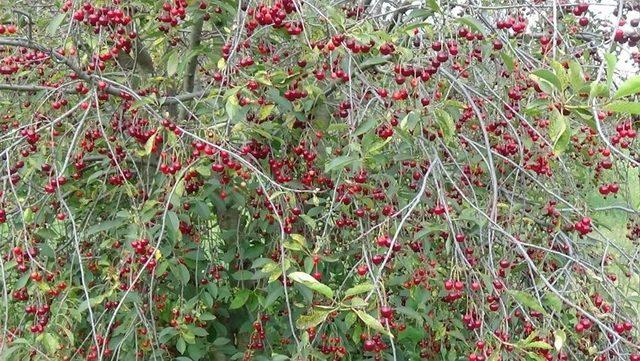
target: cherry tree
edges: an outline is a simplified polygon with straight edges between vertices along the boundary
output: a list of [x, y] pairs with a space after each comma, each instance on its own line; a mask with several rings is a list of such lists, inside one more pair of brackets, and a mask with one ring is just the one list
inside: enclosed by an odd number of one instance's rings
[[4, 360], [579, 360], [640, 360], [640, 269], [640, 156], [637, 138], [640, 84], [638, 53], [640, 2], [619, 0], [570, 3], [566, 0], [500, 1], [462, 0], [389, 1], [268, 0], [143, 0], [31, 1], [0, 2], [0, 281], [0, 358]]

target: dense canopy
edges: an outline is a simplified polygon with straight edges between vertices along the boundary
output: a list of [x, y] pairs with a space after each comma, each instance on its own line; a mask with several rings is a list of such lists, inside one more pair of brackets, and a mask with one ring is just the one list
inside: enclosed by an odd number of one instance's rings
[[384, 0], [86, 0], [0, 1], [0, 360], [597, 360], [640, 360], [640, 195], [638, 129], [640, 121], [639, 31], [640, 5], [637, 1], [534, 1], [434, 0], [400, 2]]

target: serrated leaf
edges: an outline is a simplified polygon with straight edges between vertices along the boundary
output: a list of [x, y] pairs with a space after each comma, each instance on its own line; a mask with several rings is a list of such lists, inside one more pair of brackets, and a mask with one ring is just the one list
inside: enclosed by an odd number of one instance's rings
[[176, 345], [176, 349], [183, 355], [186, 349], [186, 344], [184, 338], [180, 337], [177, 342]]
[[549, 293], [543, 297], [543, 301], [545, 305], [549, 306], [554, 311], [558, 312], [562, 311], [562, 305], [563, 307], [562, 301], [559, 297], [552, 293]]
[[47, 332], [47, 333], [42, 334], [42, 342], [47, 349], [51, 354], [55, 353], [58, 349], [60, 345], [59, 341], [57, 336]]
[[327, 310], [315, 309], [308, 315], [300, 315], [296, 321], [296, 327], [299, 329], [307, 329], [318, 325], [325, 321], [327, 317], [333, 310]]
[[240, 270], [234, 273], [233, 273], [232, 277], [236, 280], [240, 281], [244, 281], [249, 280], [253, 278], [253, 273], [249, 271], [245, 270]]
[[147, 155], [151, 154], [153, 147], [155, 143], [157, 132], [150, 137], [148, 139], [145, 144], [145, 150], [143, 155]]
[[435, 113], [438, 125], [443, 134], [443, 135], [446, 140], [450, 140], [455, 134], [456, 129], [455, 124], [450, 114], [445, 111], [441, 109], [437, 109]]
[[622, 113], [636, 115], [640, 114], [640, 102], [619, 101], [615, 101], [608, 104], [604, 107], [606, 110], [618, 113]]
[[227, 97], [227, 98], [225, 106], [225, 110], [230, 120], [236, 120], [237, 117], [240, 111], [240, 107], [239, 102], [237, 96], [233, 95], [231, 95]]
[[401, 129], [405, 129], [411, 131], [415, 128], [419, 119], [419, 115], [414, 111], [411, 111], [402, 119], [400, 123], [400, 127]]
[[384, 56], [377, 56], [373, 57], [370, 57], [364, 60], [360, 65], [360, 66], [364, 68], [365, 67], [367, 68], [375, 65], [382, 64], [383, 64], [389, 61], [389, 58]]
[[260, 120], [264, 120], [268, 118], [275, 107], [275, 105], [274, 104], [270, 104], [262, 107], [261, 108], [258, 116]]
[[519, 303], [524, 306], [533, 310], [541, 312], [545, 312], [544, 308], [540, 304], [535, 298], [528, 293], [522, 291], [510, 290], [508, 293]]
[[302, 251], [303, 249], [303, 248], [300, 244], [293, 242], [284, 242], [283, 245], [284, 248], [294, 251]]
[[189, 282], [190, 278], [190, 273], [187, 267], [183, 264], [179, 263], [174, 269], [174, 276], [183, 284], [185, 284]]
[[227, 344], [231, 341], [229, 338], [223, 337], [219, 337], [213, 342], [213, 346], [218, 347], [219, 347], [223, 346]]
[[378, 122], [375, 118], [369, 118], [368, 120], [360, 124], [359, 126], [354, 133], [354, 136], [358, 136], [366, 133], [377, 126]]
[[177, 215], [174, 211], [169, 211], [168, 213], [167, 211], [166, 221], [166, 225], [169, 231], [169, 236], [170, 234], [173, 238], [177, 238], [180, 233], [179, 226], [179, 219]]
[[552, 349], [553, 347], [547, 343], [542, 341], [534, 341], [529, 343], [528, 342], [525, 346], [525, 348], [548, 349]]
[[29, 273], [25, 273], [24, 275], [20, 277], [14, 286], [15, 289], [20, 289], [26, 286], [30, 278], [30, 274]]
[[250, 291], [245, 289], [242, 289], [236, 294], [229, 307], [231, 310], [240, 308], [245, 305], [245, 304], [248, 300], [250, 295]]
[[342, 169], [346, 167], [350, 164], [356, 161], [357, 159], [355, 156], [347, 155], [343, 156], [341, 156], [334, 158], [328, 163], [325, 166], [325, 173], [327, 173], [336, 168]]
[[345, 291], [345, 297], [349, 297], [355, 295], [368, 292], [374, 289], [374, 287], [372, 283], [366, 283], [360, 284], [353, 287]]
[[370, 328], [379, 332], [383, 333], [392, 338], [394, 336], [384, 327], [380, 321], [362, 310], [352, 309], [363, 322]]
[[549, 131], [549, 135], [551, 139], [551, 142], [553, 145], [554, 152], [558, 153], [562, 153], [566, 148], [570, 140], [570, 132], [568, 127], [568, 123], [566, 119], [560, 112], [554, 111], [550, 122]]
[[205, 337], [210, 334], [203, 328], [199, 327], [194, 327], [192, 331], [193, 331], [194, 335], [200, 337]]
[[435, 12], [442, 12], [440, 5], [439, 5], [437, 0], [427, 0], [427, 2], [430, 8]]
[[293, 272], [288, 274], [288, 278], [305, 286], [323, 295], [328, 298], [333, 298], [333, 291], [327, 286], [317, 280], [310, 275], [306, 273], [302, 272]]
[[612, 98], [616, 99], [630, 95], [634, 95], [635, 94], [640, 93], [640, 76], [636, 75], [636, 76], [631, 77], [626, 80], [621, 84], [616, 92]]
[[576, 91], [580, 90], [585, 84], [582, 67], [576, 60], [569, 62], [569, 68], [568, 72], [569, 76], [569, 80], [573, 89]]
[[306, 242], [304, 236], [303, 236], [299, 234], [291, 234], [290, 236], [295, 242], [304, 247], [305, 245], [306, 247]]
[[534, 81], [539, 83], [544, 82], [552, 86], [557, 90], [561, 90], [562, 86], [560, 81], [558, 77], [552, 72], [548, 70], [544, 69], [540, 69], [535, 71], [530, 75]]
[[88, 228], [86, 232], [85, 233], [86, 237], [100, 232], [109, 230], [115, 228], [116, 228], [124, 224], [125, 220], [123, 219], [115, 219], [113, 220], [101, 222]]

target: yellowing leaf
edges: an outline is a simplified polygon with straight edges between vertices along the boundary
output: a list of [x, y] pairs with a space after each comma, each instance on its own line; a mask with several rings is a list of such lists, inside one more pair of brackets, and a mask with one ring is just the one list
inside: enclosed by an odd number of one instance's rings
[[367, 313], [361, 310], [352, 309], [358, 316], [368, 327], [377, 331], [383, 333], [392, 338], [394, 336], [384, 327], [380, 321]]
[[293, 272], [288, 275], [289, 278], [296, 282], [300, 283], [309, 288], [323, 295], [328, 298], [333, 298], [333, 291], [327, 286], [317, 280], [310, 275], [306, 273], [302, 272]]

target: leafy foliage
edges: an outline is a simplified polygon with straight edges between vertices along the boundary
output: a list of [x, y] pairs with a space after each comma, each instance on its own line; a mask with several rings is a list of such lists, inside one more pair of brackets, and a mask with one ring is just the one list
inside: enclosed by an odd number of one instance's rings
[[148, 0], [40, 1], [0, 3], [0, 157], [0, 275], [2, 279], [0, 360], [115, 360], [541, 360], [640, 360], [637, 321], [640, 317], [638, 127], [640, 78], [627, 70], [637, 71], [637, 5], [620, 4], [612, 24], [586, 3], [565, 5], [561, 2], [430, 1], [392, 6], [388, 2], [176, 0], [166, 3]]

